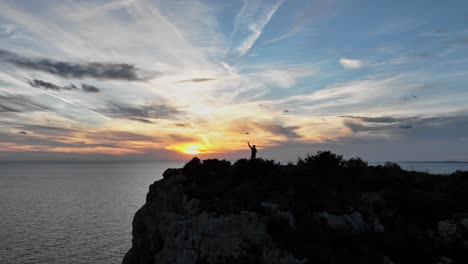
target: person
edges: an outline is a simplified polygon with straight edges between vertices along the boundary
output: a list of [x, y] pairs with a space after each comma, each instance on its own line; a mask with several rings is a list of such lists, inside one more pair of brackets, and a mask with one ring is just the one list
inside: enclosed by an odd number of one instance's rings
[[254, 159], [256, 159], [256, 154], [257, 152], [256, 145], [251, 146], [249, 142], [248, 143], [249, 148], [250, 146], [251, 152], [251, 157], [252, 161]]

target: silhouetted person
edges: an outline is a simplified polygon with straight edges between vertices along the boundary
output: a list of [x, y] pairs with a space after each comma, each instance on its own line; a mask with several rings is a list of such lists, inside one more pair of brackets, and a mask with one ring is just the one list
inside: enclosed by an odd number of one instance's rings
[[254, 159], [256, 159], [256, 154], [257, 152], [256, 145], [251, 146], [248, 141], [248, 146], [250, 147], [251, 151], [251, 157], [252, 161]]

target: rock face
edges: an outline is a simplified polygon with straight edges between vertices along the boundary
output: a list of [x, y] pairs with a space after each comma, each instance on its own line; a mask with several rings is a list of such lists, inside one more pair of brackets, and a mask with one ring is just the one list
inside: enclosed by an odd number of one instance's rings
[[395, 164], [373, 167], [366, 164], [359, 159], [345, 161], [339, 156], [330, 153], [320, 154], [299, 161], [297, 165], [281, 165], [269, 160], [240, 160], [233, 164], [227, 161], [194, 159], [186, 164], [183, 169], [169, 169], [164, 172], [163, 179], [152, 184], [146, 197], [146, 202], [133, 218], [132, 247], [124, 257], [123, 264], [192, 264], [223, 264], [238, 263], [257, 264], [316, 263], [341, 264], [468, 263], [468, 172], [458, 172], [448, 176], [403, 171]]
[[379, 222], [377, 218], [373, 223], [369, 223], [365, 222], [361, 214], [357, 212], [347, 215], [339, 216], [324, 212], [315, 214], [316, 219], [320, 221], [325, 223], [327, 227], [333, 230], [344, 233], [369, 233], [373, 232], [382, 233], [384, 232], [384, 228]]
[[[126, 254], [123, 264], [137, 264], [156, 263], [160, 264], [179, 263], [262, 263], [282, 264], [291, 263], [303, 263], [307, 261], [297, 259], [290, 253], [279, 248], [267, 231], [267, 224], [269, 220], [269, 215], [263, 215], [253, 212], [242, 211], [238, 214], [222, 215], [214, 213], [200, 212], [198, 206], [201, 202], [197, 199], [189, 199], [184, 193], [183, 183], [189, 180], [181, 174], [177, 174], [159, 181], [150, 187], [147, 202], [136, 214], [133, 224], [133, 234], [132, 249]], [[276, 214], [280, 219], [285, 218], [290, 225], [295, 225], [292, 214], [279, 211], [276, 205], [265, 203], [264, 206], [268, 205], [271, 214]]]

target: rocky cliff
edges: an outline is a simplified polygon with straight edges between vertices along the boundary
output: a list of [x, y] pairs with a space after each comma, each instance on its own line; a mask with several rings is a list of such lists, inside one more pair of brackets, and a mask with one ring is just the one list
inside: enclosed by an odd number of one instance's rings
[[395, 164], [373, 167], [358, 159], [344, 160], [339, 156], [324, 151], [314, 156], [309, 156], [296, 164], [282, 165], [266, 160], [240, 160], [232, 165], [228, 161], [192, 159], [183, 169], [167, 169], [161, 180], [150, 186], [145, 205], [134, 216], [132, 247], [124, 257], [123, 264], [176, 263], [370, 263], [468, 263], [468, 192], [468, 173], [459, 172], [450, 176], [445, 176], [403, 171]]

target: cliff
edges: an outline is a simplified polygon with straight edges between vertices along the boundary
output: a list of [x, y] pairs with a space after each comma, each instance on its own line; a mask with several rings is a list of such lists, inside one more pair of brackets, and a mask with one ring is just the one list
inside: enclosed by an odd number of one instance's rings
[[341, 156], [326, 152], [320, 152], [314, 156], [309, 156], [295, 164], [281, 165], [269, 160], [240, 160], [233, 164], [227, 161], [194, 159], [186, 164], [183, 169], [169, 169], [164, 172], [163, 179], [152, 184], [146, 197], [146, 203], [134, 216], [132, 247], [124, 257], [123, 264], [172, 263], [384, 263], [468, 263], [468, 172], [459, 172], [446, 176], [404, 171], [394, 164], [382, 166], [369, 166], [360, 159], [343, 160]]

